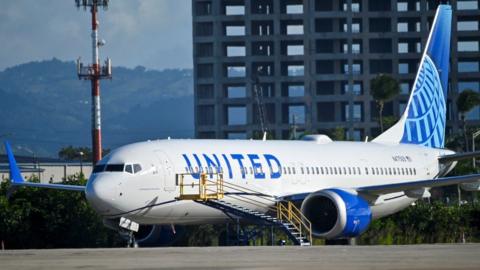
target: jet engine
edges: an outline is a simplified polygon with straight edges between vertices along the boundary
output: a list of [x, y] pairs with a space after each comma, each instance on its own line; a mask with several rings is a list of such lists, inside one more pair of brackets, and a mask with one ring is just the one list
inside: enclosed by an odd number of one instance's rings
[[353, 192], [340, 189], [328, 189], [315, 192], [306, 197], [301, 206], [301, 212], [312, 222], [312, 232], [315, 236], [329, 239], [333, 239], [353, 237], [357, 236], [364, 232], [368, 227], [372, 218], [372, 213], [368, 202]]

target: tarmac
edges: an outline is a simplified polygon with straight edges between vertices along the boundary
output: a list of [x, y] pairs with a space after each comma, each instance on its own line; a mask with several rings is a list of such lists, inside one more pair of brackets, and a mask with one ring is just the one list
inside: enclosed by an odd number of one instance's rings
[[164, 248], [114, 249], [73, 249], [51, 250], [10, 250], [0, 251], [0, 270], [19, 269], [172, 269], [176, 270], [185, 269], [205, 270], [210, 269], [260, 269], [265, 270], [276, 269], [339, 269], [393, 269], [397, 270], [406, 269], [443, 269], [480, 269], [480, 244], [466, 244], [442, 245], [373, 246], [327, 246], [305, 247], [286, 246], [282, 247], [194, 247]]

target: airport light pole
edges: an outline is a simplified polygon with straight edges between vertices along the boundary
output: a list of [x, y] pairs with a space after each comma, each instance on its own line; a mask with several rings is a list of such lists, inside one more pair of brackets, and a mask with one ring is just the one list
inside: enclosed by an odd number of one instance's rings
[[92, 31], [91, 35], [92, 41], [92, 65], [85, 66], [81, 63], [80, 58], [77, 61], [77, 72], [79, 79], [90, 80], [91, 84], [92, 107], [91, 111], [92, 115], [92, 162], [94, 166], [102, 157], [101, 123], [100, 89], [100, 79], [112, 79], [111, 61], [108, 57], [103, 66], [100, 65], [99, 58], [99, 47], [105, 45], [105, 41], [98, 38], [98, 27], [99, 23], [97, 19], [98, 8], [102, 6], [105, 10], [107, 9], [109, 0], [75, 0], [75, 3], [78, 8], [83, 7], [85, 11], [89, 8], [92, 16], [91, 23]]
[[82, 151], [79, 152], [80, 158], [80, 173], [83, 177], [83, 160], [84, 152]]

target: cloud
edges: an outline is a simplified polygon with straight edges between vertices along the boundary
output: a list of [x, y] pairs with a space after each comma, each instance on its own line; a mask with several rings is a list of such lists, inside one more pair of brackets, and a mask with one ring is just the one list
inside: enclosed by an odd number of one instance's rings
[[[132, 67], [140, 65], [155, 69], [172, 68], [192, 68], [191, 6], [191, 0], [116, 0], [111, 2], [108, 11], [100, 10], [100, 37], [106, 40], [107, 44], [101, 51], [101, 58], [111, 57], [114, 65], [119, 65]], [[86, 59], [90, 59], [90, 13], [75, 8], [74, 1], [59, 0], [43, 1], [17, 0], [4, 2], [0, 11], [0, 38], [2, 45], [0, 52], [0, 70], [10, 66], [34, 60], [50, 59], [54, 57], [66, 60], [72, 60], [80, 56]]]

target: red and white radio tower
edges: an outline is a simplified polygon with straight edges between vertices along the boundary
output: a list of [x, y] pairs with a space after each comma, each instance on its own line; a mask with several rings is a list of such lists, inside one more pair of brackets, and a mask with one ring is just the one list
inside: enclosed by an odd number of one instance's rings
[[90, 8], [92, 19], [92, 32], [91, 36], [92, 40], [92, 64], [85, 66], [80, 61], [80, 57], [77, 61], [77, 72], [79, 79], [90, 80], [91, 82], [92, 104], [92, 143], [93, 159], [92, 161], [94, 165], [102, 158], [101, 124], [100, 92], [100, 80], [105, 78], [112, 79], [111, 62], [108, 58], [103, 66], [100, 65], [99, 60], [99, 47], [104, 45], [105, 41], [98, 39], [98, 24], [97, 16], [98, 8], [102, 6], [105, 10], [107, 9], [109, 0], [75, 0], [76, 5], [78, 8], [82, 7], [86, 10]]

